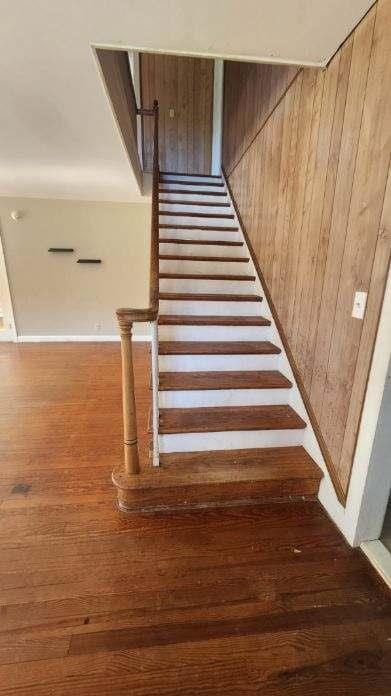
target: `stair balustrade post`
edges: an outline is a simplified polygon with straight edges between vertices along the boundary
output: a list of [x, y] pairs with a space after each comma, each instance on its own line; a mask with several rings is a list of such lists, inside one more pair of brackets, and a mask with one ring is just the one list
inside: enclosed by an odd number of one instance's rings
[[134, 380], [132, 350], [132, 328], [133, 322], [122, 316], [118, 316], [118, 320], [120, 331], [122, 363], [122, 390], [123, 412], [124, 444], [125, 469], [128, 474], [136, 474], [140, 473], [137, 433], [136, 408], [134, 390]]

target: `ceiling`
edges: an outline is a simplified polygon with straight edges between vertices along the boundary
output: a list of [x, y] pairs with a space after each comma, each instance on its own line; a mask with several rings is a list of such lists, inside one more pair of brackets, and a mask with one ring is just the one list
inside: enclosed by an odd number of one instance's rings
[[286, 62], [323, 67], [375, 0], [220, 0], [97, 0], [0, 0], [0, 101], [0, 195], [120, 201], [138, 201], [142, 200], [120, 139], [97, 68], [92, 45], [166, 51], [250, 60]]

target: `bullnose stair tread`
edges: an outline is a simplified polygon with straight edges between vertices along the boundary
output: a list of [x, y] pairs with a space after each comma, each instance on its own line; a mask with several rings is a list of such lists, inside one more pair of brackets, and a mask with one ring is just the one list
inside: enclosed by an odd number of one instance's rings
[[209, 407], [185, 408], [164, 408], [159, 411], [159, 434], [179, 434], [209, 432], [252, 431], [302, 429], [306, 427], [305, 421], [288, 405], [253, 405], [249, 406]]
[[247, 263], [249, 262], [249, 258], [237, 256], [211, 256], [176, 254], [159, 254], [159, 259], [164, 260], [177, 260], [196, 261], [209, 262], [207, 261], [220, 262], [232, 262]]
[[205, 218], [213, 218], [234, 219], [234, 215], [229, 213], [206, 213], [190, 211], [171, 211], [159, 210], [159, 215], [162, 216], [188, 217]]
[[[169, 189], [164, 188], [160, 187], [159, 189], [159, 193], [170, 194], [179, 194], [194, 195], [201, 196], [199, 195], [210, 196], [227, 196], [227, 190], [221, 191], [197, 190], [190, 191], [183, 188]], [[163, 185], [169, 182], [161, 182]], [[179, 182], [173, 182], [179, 185]]]
[[165, 185], [169, 184], [173, 184], [183, 186], [203, 186], [220, 187], [218, 188], [224, 187], [224, 182], [221, 180], [215, 182], [199, 181], [190, 180], [184, 179], [174, 179], [166, 178], [159, 183], [164, 183]]
[[215, 202], [201, 201], [195, 201], [171, 199], [166, 199], [160, 198], [159, 201], [160, 204], [179, 205], [184, 205], [203, 206], [225, 208], [231, 208], [230, 203]]
[[245, 243], [238, 241], [214, 240], [206, 240], [171, 238], [159, 238], [159, 244], [166, 243], [184, 245], [203, 245], [238, 247], [243, 247]]
[[263, 297], [256, 295], [213, 293], [178, 293], [160, 292], [159, 297], [160, 300], [191, 301], [212, 301], [225, 302], [229, 301], [236, 302], [261, 302]]
[[291, 388], [292, 384], [283, 374], [278, 371], [227, 371], [183, 372], [161, 372], [159, 375], [159, 391], [174, 391], [213, 390], [238, 389], [284, 389]]
[[255, 280], [255, 276], [244, 275], [218, 274], [203, 274], [181, 273], [173, 273], [161, 272], [158, 277], [165, 279], [187, 279], [210, 280], [239, 281], [247, 281], [247, 282]]
[[235, 226], [202, 225], [181, 224], [171, 223], [159, 223], [159, 229], [169, 229], [198, 230], [219, 232], [239, 232], [239, 227]]
[[269, 341], [167, 341], [159, 341], [159, 355], [166, 355], [250, 355], [259, 354], [266, 355], [279, 354], [282, 350]]
[[171, 172], [159, 170], [161, 171], [159, 172], [161, 176], [177, 176], [186, 177], [211, 178], [218, 179], [222, 180], [222, 179], [221, 175], [216, 175], [200, 173], [177, 172]]
[[200, 326], [204, 325], [221, 326], [270, 326], [271, 324], [270, 320], [260, 316], [235, 316], [213, 315], [160, 315], [158, 321], [159, 325], [180, 325]]

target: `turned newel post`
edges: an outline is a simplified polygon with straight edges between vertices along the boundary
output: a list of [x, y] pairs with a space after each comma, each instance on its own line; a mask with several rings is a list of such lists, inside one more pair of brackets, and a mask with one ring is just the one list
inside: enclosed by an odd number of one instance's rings
[[124, 444], [125, 469], [128, 474], [136, 474], [140, 472], [137, 435], [136, 409], [134, 391], [134, 381], [132, 351], [132, 321], [117, 312], [118, 321], [120, 330], [122, 362], [122, 388], [123, 410]]

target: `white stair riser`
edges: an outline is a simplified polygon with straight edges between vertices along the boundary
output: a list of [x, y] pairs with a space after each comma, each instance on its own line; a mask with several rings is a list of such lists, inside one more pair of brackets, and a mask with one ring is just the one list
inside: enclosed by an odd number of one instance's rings
[[[196, 189], [202, 191], [207, 191], [211, 195], [217, 192], [226, 192], [225, 187], [218, 186], [214, 186], [208, 183], [202, 186], [196, 186], [192, 187], [191, 185], [176, 183], [167, 183], [167, 181], [161, 182], [161, 187], [169, 191], [173, 190], [175, 191], [180, 190], [181, 194], [183, 192], [185, 193]], [[162, 195], [160, 193], [160, 198]]]
[[159, 250], [161, 254], [190, 255], [215, 256], [237, 257], [240, 258], [245, 255], [243, 247], [214, 245], [192, 244], [181, 244], [179, 239], [178, 243], [160, 243]]
[[172, 190], [167, 190], [159, 194], [159, 199], [169, 200], [174, 202], [179, 200], [183, 200], [195, 203], [198, 202], [206, 202], [210, 204], [216, 203], [229, 203], [229, 199], [226, 195], [222, 196], [217, 196], [212, 193], [205, 195], [194, 193], [189, 193], [185, 191], [181, 191], [178, 193], [172, 193]]
[[[163, 212], [177, 212], [183, 214], [188, 212], [204, 214], [208, 213], [220, 215], [227, 214], [233, 215], [234, 213], [233, 209], [229, 206], [221, 206], [215, 205], [208, 206], [193, 204], [189, 203], [185, 205], [172, 203], [159, 203], [159, 210]], [[224, 220], [233, 220], [229, 218], [220, 218], [223, 224]]]
[[278, 370], [279, 360], [279, 355], [270, 354], [268, 355], [250, 355], [159, 355], [159, 372], [167, 371], [186, 372], [200, 371], [263, 370]]
[[264, 447], [280, 447], [293, 446], [302, 444], [303, 436], [302, 430], [265, 430], [263, 431], [227, 431], [223, 432], [174, 434], [166, 435], [159, 435], [159, 448], [161, 453], [217, 450], [232, 449], [242, 449]]
[[270, 327], [258, 326], [182, 326], [169, 326], [159, 325], [159, 340], [184, 341], [265, 341], [271, 339], [271, 332]]
[[159, 392], [159, 408], [184, 408], [216, 406], [235, 406], [258, 405], [276, 405], [287, 404], [289, 399], [289, 389], [232, 389], [228, 390], [172, 391], [163, 391]]
[[[213, 241], [217, 239], [221, 241], [242, 241], [239, 237], [239, 232], [233, 232], [221, 231], [217, 232], [212, 230], [179, 229], [167, 228], [160, 228], [159, 235], [159, 239], [178, 239], [178, 241], [185, 239], [190, 239], [195, 241], [202, 240]], [[244, 247], [239, 247], [243, 250]]]
[[217, 178], [212, 176], [206, 176], [183, 174], [174, 174], [166, 173], [160, 175], [160, 181], [164, 182], [167, 180], [181, 181], [218, 183], [222, 183], [222, 178], [220, 177]]
[[168, 292], [179, 293], [183, 292], [198, 293], [211, 293], [248, 294], [254, 294], [254, 282], [238, 281], [194, 279], [180, 279], [160, 278], [159, 285], [160, 292]]
[[188, 216], [190, 217], [182, 216], [159, 215], [159, 224], [167, 224], [196, 225], [203, 226], [224, 227], [237, 228], [237, 223], [233, 219], [216, 218], [198, 217]]
[[230, 301], [225, 302], [205, 301], [199, 300], [195, 301], [165, 300], [160, 300], [159, 307], [159, 315], [192, 315], [201, 316], [205, 315], [218, 316], [262, 316], [262, 302], [252, 302]]
[[182, 260], [159, 260], [159, 268], [160, 272], [171, 273], [186, 273], [222, 275], [250, 275], [249, 262], [233, 262], [211, 261], [194, 261]]

